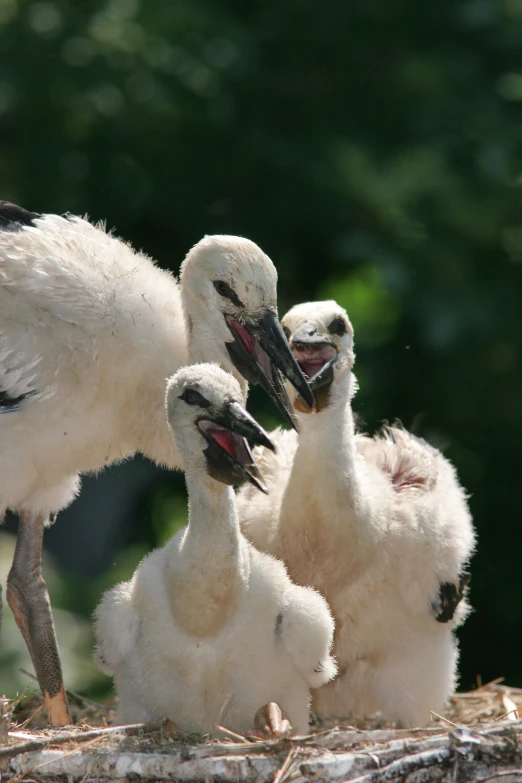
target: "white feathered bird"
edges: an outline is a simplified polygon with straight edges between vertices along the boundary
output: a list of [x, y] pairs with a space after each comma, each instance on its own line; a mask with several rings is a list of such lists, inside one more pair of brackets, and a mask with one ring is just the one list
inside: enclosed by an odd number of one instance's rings
[[325, 600], [314, 590], [292, 584], [282, 563], [254, 548], [240, 533], [232, 485], [247, 479], [256, 490], [263, 487], [246, 440], [274, 448], [265, 433], [243, 407], [239, 383], [216, 365], [200, 364], [180, 369], [168, 384], [167, 399], [168, 417], [184, 462], [189, 501], [189, 525], [144, 559], [130, 581], [118, 585], [106, 593], [96, 611], [97, 660], [102, 670], [114, 677], [119, 703], [119, 720], [126, 723], [168, 717], [186, 732], [213, 733], [218, 719], [228, 728], [239, 733], [251, 733], [264, 711], [270, 736], [277, 736], [280, 730], [263, 707], [276, 703], [297, 734], [307, 733], [309, 713], [309, 688], [321, 686], [335, 675], [336, 666], [329, 654], [333, 639], [334, 624]]
[[366, 715], [378, 710], [388, 719], [410, 726], [429, 723], [431, 711], [440, 711], [455, 687], [458, 652], [452, 630], [462, 622], [470, 609], [463, 595], [468, 578], [466, 567], [474, 546], [474, 534], [465, 494], [449, 461], [425, 442], [394, 425], [374, 438], [355, 434], [351, 400], [356, 390], [353, 366], [353, 330], [345, 311], [333, 301], [296, 305], [282, 321], [295, 357], [308, 377], [316, 399], [317, 413], [308, 415], [300, 397], [293, 397], [299, 416], [299, 433], [277, 432], [270, 436], [278, 446], [277, 453], [260, 454], [258, 461], [271, 494], [257, 498], [245, 486], [238, 495], [238, 510], [244, 534], [262, 549], [282, 558], [294, 582], [315, 587], [328, 601], [336, 621], [335, 652], [339, 667], [339, 677], [314, 695], [313, 707], [320, 716]]
[[29, 648], [51, 721], [55, 726], [69, 722], [47, 590], [40, 570], [43, 528], [51, 515], [71, 502], [79, 488], [78, 473], [96, 470], [140, 451], [157, 462], [175, 468], [182, 466], [178, 451], [165, 423], [163, 400], [166, 380], [176, 368], [191, 360], [213, 359], [236, 376], [246, 397], [247, 379], [260, 382], [284, 412], [289, 407], [278, 367], [313, 401], [303, 376], [292, 357], [277, 318], [276, 299], [277, 272], [271, 261], [252, 241], [232, 236], [207, 236], [190, 251], [182, 266], [179, 284], [171, 274], [158, 268], [148, 257], [84, 219], [72, 216], [38, 215], [6, 202], [0, 202], [0, 508], [18, 510], [20, 519], [16, 553], [8, 581], [7, 597]]

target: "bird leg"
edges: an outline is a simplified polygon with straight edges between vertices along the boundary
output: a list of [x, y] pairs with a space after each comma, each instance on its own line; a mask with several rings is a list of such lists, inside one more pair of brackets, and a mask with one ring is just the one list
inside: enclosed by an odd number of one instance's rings
[[35, 515], [20, 513], [18, 534], [13, 562], [7, 581], [7, 600], [28, 648], [43, 696], [45, 708], [52, 726], [69, 725], [71, 721], [68, 711], [48, 591], [42, 573], [41, 559], [45, 518], [42, 514]]
[[270, 702], [259, 709], [254, 716], [255, 735], [264, 739], [278, 739], [289, 734], [292, 729], [290, 722], [285, 718], [278, 704], [274, 702]]
[[[0, 632], [1, 630], [3, 616], [3, 612], [2, 587], [0, 584]], [[4, 522], [5, 518], [5, 511], [0, 510], [0, 525]]]

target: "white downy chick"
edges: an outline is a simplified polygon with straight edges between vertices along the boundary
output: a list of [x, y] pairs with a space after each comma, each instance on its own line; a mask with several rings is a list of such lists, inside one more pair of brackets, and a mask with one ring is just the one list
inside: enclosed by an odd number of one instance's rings
[[119, 719], [124, 722], [146, 721], [166, 716], [185, 732], [214, 733], [218, 717], [227, 728], [242, 733], [253, 732], [255, 714], [265, 705], [277, 703], [297, 734], [307, 733], [309, 714], [309, 688], [316, 688], [333, 678], [337, 668], [330, 654], [334, 625], [327, 603], [314, 589], [293, 585], [282, 563], [252, 546], [240, 532], [232, 484], [247, 480], [258, 490], [264, 488], [246, 440], [273, 448], [266, 434], [245, 410], [238, 382], [215, 365], [201, 364], [180, 369], [168, 383], [167, 406], [169, 421], [183, 459], [189, 499], [189, 524], [160, 549], [144, 558], [131, 580], [107, 591], [96, 611], [97, 658], [101, 669], [113, 676], [119, 700]]
[[317, 412], [309, 414], [298, 396], [291, 394], [299, 419], [299, 435], [278, 431], [270, 436], [278, 446], [278, 454], [261, 455], [259, 463], [271, 494], [256, 499], [246, 486], [238, 495], [238, 510], [243, 532], [259, 547], [282, 559], [295, 583], [313, 586], [327, 598], [336, 622], [334, 651], [339, 667], [339, 678], [314, 694], [313, 707], [320, 716], [366, 715], [376, 711], [404, 726], [424, 725], [431, 720], [431, 711], [439, 712], [455, 688], [458, 653], [453, 631], [470, 611], [464, 596], [467, 580], [466, 567], [474, 547], [474, 533], [465, 494], [449, 461], [439, 451], [397, 426], [387, 427], [374, 438], [355, 434], [351, 402], [356, 389], [353, 367], [353, 330], [345, 311], [333, 301], [298, 304], [282, 320], [294, 354], [314, 390]]

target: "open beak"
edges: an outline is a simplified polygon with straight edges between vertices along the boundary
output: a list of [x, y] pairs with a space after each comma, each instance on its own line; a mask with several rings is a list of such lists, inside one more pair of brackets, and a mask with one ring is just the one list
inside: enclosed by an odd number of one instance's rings
[[222, 483], [230, 485], [240, 484], [247, 480], [267, 495], [268, 492], [263, 482], [262, 477], [255, 463], [248, 441], [254, 444], [261, 445], [275, 451], [275, 447], [264, 430], [260, 427], [252, 416], [237, 402], [230, 402], [211, 418], [203, 418], [198, 421], [198, 426], [208, 443], [208, 447], [204, 451], [211, 476]]
[[242, 324], [229, 315], [224, 316], [235, 341], [226, 344], [230, 356], [236, 367], [249, 382], [258, 383], [263, 387], [295, 429], [297, 425], [293, 409], [285, 390], [283, 376], [288, 379], [311, 409], [315, 407], [314, 397], [301, 370], [293, 356], [277, 316], [271, 310], [256, 322]]
[[325, 387], [329, 387], [334, 377], [334, 366], [338, 356], [338, 352], [327, 337], [316, 330], [314, 325], [307, 323], [302, 323], [294, 332], [290, 338], [291, 349], [294, 357], [298, 363], [300, 368], [307, 379], [308, 383], [314, 394]]

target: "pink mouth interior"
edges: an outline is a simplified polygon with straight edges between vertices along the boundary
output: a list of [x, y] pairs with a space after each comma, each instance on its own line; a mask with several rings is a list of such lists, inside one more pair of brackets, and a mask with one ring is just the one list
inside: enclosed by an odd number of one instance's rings
[[292, 353], [306, 378], [309, 379], [316, 375], [329, 361], [337, 356], [337, 352], [331, 345], [325, 344], [312, 346], [295, 345], [291, 347]]
[[213, 422], [202, 420], [198, 422], [199, 428], [211, 437], [232, 457], [240, 464], [244, 467], [251, 466], [253, 461], [249, 446], [246, 440], [232, 431]]
[[234, 319], [231, 319], [231, 322], [234, 328], [237, 333], [241, 338], [247, 349], [253, 356], [254, 353], [254, 339], [252, 336], [244, 326]]
[[271, 359], [254, 337], [252, 336], [244, 326], [234, 319], [230, 319], [231, 324], [249, 352], [268, 379], [272, 381], [272, 366]]

